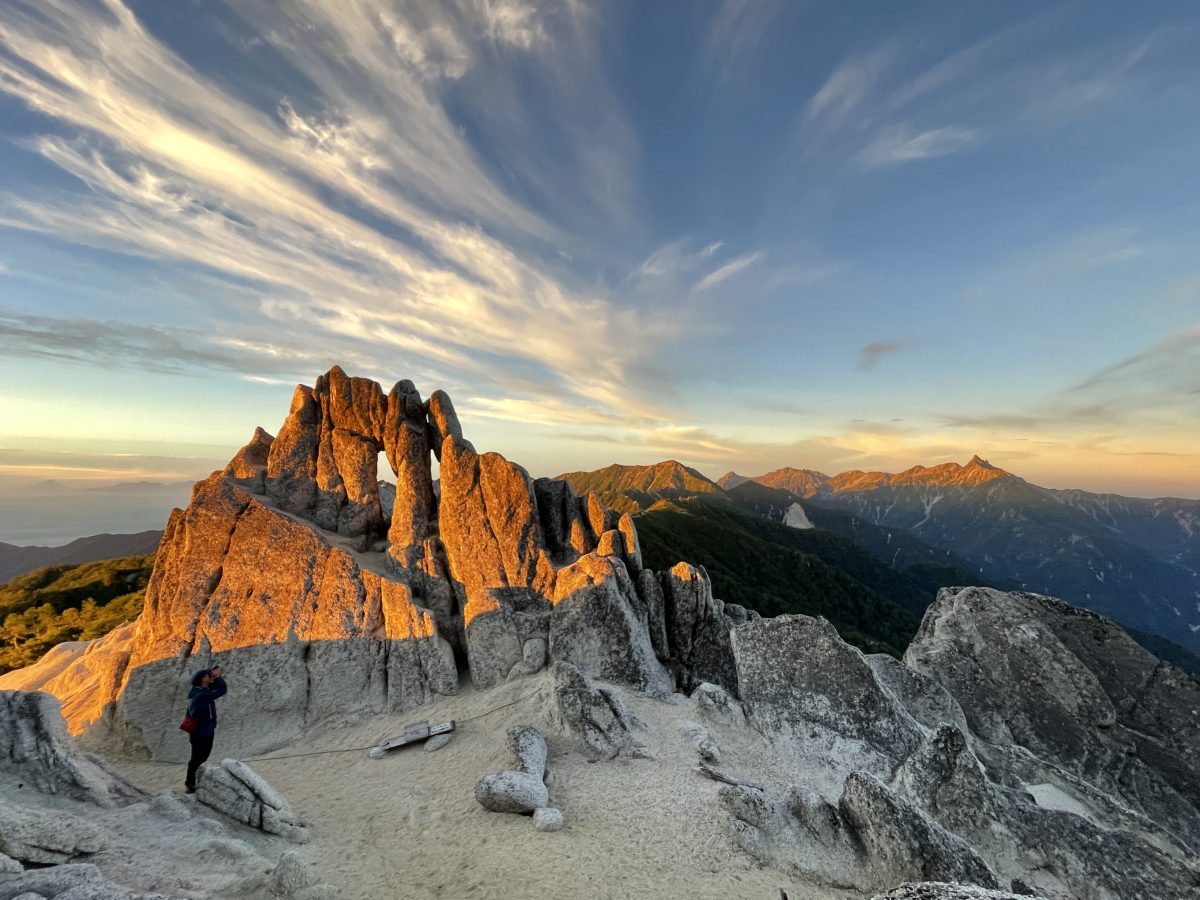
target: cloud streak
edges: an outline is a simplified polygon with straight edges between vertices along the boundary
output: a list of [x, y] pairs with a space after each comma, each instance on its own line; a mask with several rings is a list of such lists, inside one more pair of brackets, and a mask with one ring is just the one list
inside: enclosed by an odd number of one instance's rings
[[880, 134], [858, 154], [860, 162], [867, 168], [896, 165], [956, 154], [971, 148], [978, 140], [978, 133], [970, 129], [954, 126], [946, 126], [913, 133], [908, 128], [900, 128]]
[[901, 352], [912, 346], [912, 341], [880, 341], [867, 344], [860, 352], [859, 369], [863, 371], [873, 370], [884, 358]]
[[[276, 377], [328, 357], [331, 346], [345, 359], [386, 371], [398, 351], [415, 378], [450, 372], [456, 382], [505, 388], [519, 380], [540, 395], [600, 407], [640, 406], [626, 371], [655, 344], [672, 339], [673, 327], [663, 319], [639, 320], [594, 286], [579, 286], [530, 248], [567, 238], [508, 191], [447, 110], [440, 85], [477, 76], [499, 83], [510, 77], [509, 53], [555, 64], [548, 28], [557, 27], [556, 46], [580, 46], [575, 4], [419, 3], [400, 8], [375, 0], [352, 5], [309, 0], [281, 6], [250, 1], [236, 7], [262, 40], [243, 52], [273, 51], [283, 63], [271, 106], [255, 107], [195, 70], [151, 33], [120, 0], [99, 7], [70, 0], [14, 4], [0, 21], [0, 89], [72, 134], [35, 137], [28, 149], [76, 180], [83, 190], [0, 196], [0, 227], [35, 232], [113, 253], [192, 266], [230, 281], [240, 299], [205, 325], [222, 338], [187, 329], [40, 317], [9, 310], [3, 319], [5, 347], [12, 355], [78, 359], [91, 352], [105, 365], [140, 364], [155, 371], [178, 373], [195, 366]], [[282, 89], [283, 76], [302, 78], [317, 90], [302, 101]], [[592, 345], [585, 361], [574, 346], [581, 333]]]
[[721, 266], [700, 279], [693, 287], [693, 291], [706, 291], [734, 276], [761, 261], [766, 256], [762, 250], [742, 255]]

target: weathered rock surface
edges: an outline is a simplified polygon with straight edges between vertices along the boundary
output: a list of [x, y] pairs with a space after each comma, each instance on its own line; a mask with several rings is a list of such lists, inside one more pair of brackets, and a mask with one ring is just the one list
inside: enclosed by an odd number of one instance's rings
[[88, 863], [73, 863], [29, 870], [14, 876], [0, 876], [0, 900], [16, 900], [23, 895], [51, 899], [59, 898], [66, 900], [131, 900], [135, 895], [131, 891], [107, 880], [96, 866]]
[[708, 763], [715, 764], [720, 762], [721, 753], [718, 744], [709, 730], [697, 722], [683, 721], [680, 726], [680, 730], [683, 737], [698, 754], [700, 759]]
[[298, 892], [315, 884], [316, 878], [296, 851], [290, 850], [283, 853], [278, 863], [271, 874], [271, 886], [274, 892], [285, 897], [292, 897]]
[[224, 469], [224, 474], [237, 481], [244, 487], [255, 493], [261, 494], [265, 492], [265, 482], [270, 448], [275, 438], [260, 427], [257, 427], [250, 441], [238, 451]]
[[886, 775], [914, 750], [922, 739], [920, 726], [882, 685], [862, 653], [844, 642], [826, 619], [797, 615], [751, 621], [735, 629], [732, 637], [740, 695], [753, 724], [765, 733], [808, 743], [810, 732], [818, 734], [831, 754], [837, 748], [847, 764]]
[[543, 735], [531, 726], [515, 726], [507, 732], [507, 743], [514, 759], [514, 770], [487, 774], [480, 779], [475, 788], [475, 797], [480, 804], [491, 811], [522, 814], [534, 812], [548, 806], [549, 799], [545, 781], [547, 750]]
[[209, 762], [201, 766], [198, 773], [196, 797], [200, 802], [237, 821], [272, 834], [276, 834], [298, 843], [306, 843], [309, 836], [304, 825], [295, 815], [286, 801], [263, 779], [243, 762], [233, 759], [225, 759], [218, 763]]
[[562, 830], [564, 823], [564, 817], [560, 810], [550, 807], [546, 807], [535, 810], [533, 814], [534, 829], [543, 832], [556, 832]]
[[171, 513], [120, 683], [114, 687], [115, 708], [105, 722], [126, 746], [149, 748], [153, 753], [180, 758], [186, 756], [186, 737], [176, 729], [192, 672], [219, 662], [227, 669], [231, 695], [217, 705], [238, 702], [240, 715], [222, 718], [224, 746], [254, 750], [291, 740], [311, 723], [326, 718], [405, 710], [457, 689], [457, 671], [449, 644], [441, 638], [433, 614], [415, 603], [410, 588], [369, 567], [370, 562], [334, 544], [326, 534], [278, 513], [218, 474], [196, 486], [188, 511]]
[[628, 710], [617, 693], [602, 686], [594, 687], [583, 673], [570, 663], [559, 662], [554, 665], [554, 677], [552, 717], [566, 730], [579, 738], [586, 753], [595, 759], [612, 759], [619, 755], [637, 756], [643, 751], [634, 733], [644, 727]]
[[738, 727], [746, 724], [746, 715], [741, 703], [721, 686], [702, 682], [691, 695], [701, 716], [709, 722], [729, 726]]
[[44, 793], [62, 794], [108, 806], [131, 801], [143, 796], [142, 792], [109, 769], [101, 759], [80, 754], [69, 734], [56, 698], [44, 692], [0, 691], [0, 761], [9, 772], [18, 772]]
[[702, 568], [682, 562], [661, 576], [665, 608], [665, 623], [669, 646], [673, 656], [682, 665], [684, 686], [690, 688], [701, 682], [711, 682], [736, 692], [738, 675], [730, 640], [730, 632], [734, 624], [724, 613], [724, 604], [714, 598], [707, 572]]
[[63, 812], [49, 812], [0, 800], [0, 852], [25, 865], [55, 865], [85, 858], [105, 848], [103, 833], [85, 819]]
[[973, 588], [942, 591], [902, 662], [882, 656], [862, 657], [822, 621], [795, 616], [744, 624], [733, 631], [739, 688], [752, 724], [791, 753], [802, 768], [849, 771], [836, 804], [798, 786], [782, 801], [745, 786], [721, 789], [734, 839], [755, 857], [829, 883], [877, 891], [899, 881], [956, 883], [954, 890], [1010, 886], [1020, 894], [1081, 900], [1172, 899], [1200, 892], [1200, 868], [1195, 864], [1192, 756], [1180, 751], [1200, 721], [1197, 686], [1138, 647], [1112, 623], [1044, 597]]
[[991, 887], [999, 886], [995, 876], [980, 856], [962, 839], [940, 827], [873, 776], [856, 773], [847, 778], [840, 801], [835, 805], [796, 790], [783, 802], [772, 801], [762, 790], [744, 785], [722, 787], [719, 797], [730, 814], [730, 823], [737, 843], [761, 861], [833, 885], [867, 891], [879, 890], [903, 880], [951, 880]]
[[1045, 597], [980, 588], [942, 589], [905, 655], [906, 665], [940, 683], [963, 708], [969, 728], [986, 745], [1015, 745], [1119, 798], [1123, 804], [1165, 827], [1195, 851], [1200, 849], [1200, 755], [1200, 685], [1140, 647], [1119, 626], [1100, 616]]
[[596, 552], [582, 557], [558, 572], [554, 596], [554, 611], [550, 621], [549, 648], [552, 659], [567, 662], [599, 679], [626, 684], [648, 693], [670, 693], [673, 686], [670, 676], [656, 657], [647, 629], [639, 617], [637, 593], [624, 565], [619, 559]]
[[966, 885], [943, 882], [905, 883], [885, 893], [876, 895], [872, 900], [1023, 900], [1024, 896], [1002, 891], [992, 890]]

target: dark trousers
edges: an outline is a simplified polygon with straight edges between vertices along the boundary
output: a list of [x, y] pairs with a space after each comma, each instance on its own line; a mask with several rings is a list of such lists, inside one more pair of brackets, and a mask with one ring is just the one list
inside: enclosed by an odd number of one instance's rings
[[208, 760], [212, 750], [215, 735], [200, 736], [193, 734], [189, 736], [191, 747], [191, 756], [188, 763], [185, 787], [194, 789], [196, 785], [196, 774], [199, 766]]

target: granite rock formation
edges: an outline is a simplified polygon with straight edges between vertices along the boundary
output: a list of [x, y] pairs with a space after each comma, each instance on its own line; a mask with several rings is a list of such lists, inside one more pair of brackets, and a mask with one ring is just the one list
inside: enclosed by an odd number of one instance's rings
[[304, 824], [298, 819], [285, 799], [262, 778], [243, 762], [227, 758], [218, 763], [204, 763], [198, 772], [196, 797], [200, 802], [239, 822], [272, 834], [279, 835], [297, 843], [307, 843], [308, 834]]
[[106, 806], [113, 806], [143, 797], [142, 792], [109, 769], [101, 758], [79, 754], [69, 735], [57, 701], [51, 695], [41, 692], [0, 691], [0, 760], [7, 771], [31, 782], [39, 791], [49, 794], [61, 794]]
[[[705, 570], [684, 562], [663, 573], [644, 568], [633, 518], [615, 515], [594, 492], [579, 497], [563, 482], [536, 478], [498, 454], [476, 452], [446, 395], [436, 391], [425, 401], [409, 381], [384, 389], [334, 368], [311, 387], [300, 386], [275, 438], [260, 429], [226, 467], [195, 486], [189, 507], [171, 514], [139, 621], [109, 635], [48, 683], [64, 687], [66, 721], [88, 741], [178, 760], [186, 740], [177, 727], [190, 673], [218, 662], [228, 670], [231, 694], [220, 702], [222, 752], [254, 752], [294, 742], [315, 724], [355, 721], [373, 713], [400, 713], [455, 692], [464, 673], [482, 690], [510, 678], [541, 677], [550, 685], [542, 713], [591, 759], [646, 756], [650, 734], [622, 699], [622, 688], [645, 694], [639, 710], [687, 703], [685, 756], [727, 786], [715, 789], [731, 841], [759, 860], [805, 879], [871, 894], [897, 888], [896, 897], [1040, 896], [1057, 900], [1161, 900], [1200, 895], [1200, 685], [1143, 650], [1112, 622], [1045, 597], [979, 588], [944, 589], [902, 659], [862, 655], [823, 620], [791, 615], [768, 620], [715, 598]], [[76, 754], [48, 698], [0, 694], [0, 760], [45, 791], [112, 805], [132, 800], [129, 789], [90, 756]], [[509, 732], [516, 768], [481, 778], [475, 794], [487, 808], [526, 813], [548, 809], [545, 740], [530, 727]], [[244, 767], [227, 760], [201, 775], [203, 795], [248, 823], [298, 827], [280, 798]], [[713, 770], [718, 760], [736, 771], [755, 766], [762, 788]], [[59, 853], [26, 819], [33, 853]], [[394, 490], [380, 488], [377, 459], [383, 455], [396, 478]], [[289, 862], [278, 880], [303, 879]], [[556, 816], [543, 811], [537, 826], [555, 827]], [[166, 801], [146, 812], [180, 814]], [[439, 490], [432, 481], [432, 459], [440, 460]]]
[[1195, 753], [1200, 722], [1200, 685], [1144, 650], [1111, 621], [1046, 597], [981, 588], [944, 589], [929, 609], [903, 660], [866, 656], [845, 644], [825, 621], [796, 615], [748, 623], [732, 631], [739, 690], [750, 723], [763, 733], [794, 772], [821, 774], [780, 793], [737, 784], [720, 791], [735, 842], [756, 858], [802, 876], [863, 891], [883, 891], [899, 882], [946, 882], [943, 886], [910, 885], [888, 897], [986, 897], [986, 889], [1011, 888], [1016, 894], [1080, 900], [1166, 900], [1200, 893]]
[[594, 686], [579, 668], [567, 662], [557, 662], [554, 667], [553, 702], [550, 716], [564, 731], [577, 737], [587, 755], [592, 759], [612, 759], [620, 755], [635, 756], [641, 754], [641, 746], [634, 734], [644, 726], [627, 709], [618, 692], [603, 686]]
[[494, 812], [530, 814], [549, 806], [549, 794], [545, 783], [547, 752], [545, 739], [538, 730], [528, 725], [512, 727], [506, 734], [507, 745], [514, 759], [514, 770], [485, 774], [475, 786], [475, 798], [485, 808]]
[[[316, 722], [402, 711], [456, 691], [460, 669], [483, 689], [561, 659], [588, 676], [662, 696], [706, 681], [737, 689], [729, 631], [748, 614], [713, 598], [706, 573], [683, 563], [667, 574], [644, 570], [633, 519], [612, 513], [594, 493], [578, 498], [565, 482], [530, 478], [523, 468], [494, 453], [478, 453], [467, 439], [449, 396], [435, 390], [426, 402], [411, 382], [401, 380], [387, 393], [372, 380], [349, 377], [336, 366], [310, 386], [297, 386], [287, 416], [274, 437], [260, 427], [226, 467], [195, 486], [189, 507], [170, 514], [141, 616], [134, 627], [106, 641], [86, 672], [69, 673], [87, 702], [65, 706], [71, 727], [93, 745], [180, 759], [186, 752], [185, 737], [175, 728], [189, 675], [200, 668], [222, 663], [231, 676], [229, 703], [239, 708], [221, 724], [223, 746], [242, 754], [287, 744]], [[377, 477], [381, 454], [396, 477], [394, 488]], [[440, 460], [439, 490], [432, 481], [432, 459]]]

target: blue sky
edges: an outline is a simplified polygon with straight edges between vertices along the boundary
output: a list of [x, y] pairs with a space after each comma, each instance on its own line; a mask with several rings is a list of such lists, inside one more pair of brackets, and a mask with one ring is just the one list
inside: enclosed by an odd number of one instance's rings
[[8, 0], [0, 18], [0, 488], [52, 476], [61, 480], [193, 479], [219, 464], [259, 425], [276, 430], [293, 386], [339, 362], [348, 372], [450, 392], [476, 445], [501, 451], [537, 474], [677, 457], [714, 476], [730, 468], [750, 474], [784, 465], [891, 470], [981, 455], [1040, 484], [1200, 497], [1200, 256], [1196, 253], [1200, 207], [1200, 10], [1193, 4], [1062, 3], [530, 2], [523, 0], [128, 2], [106, 0]]

